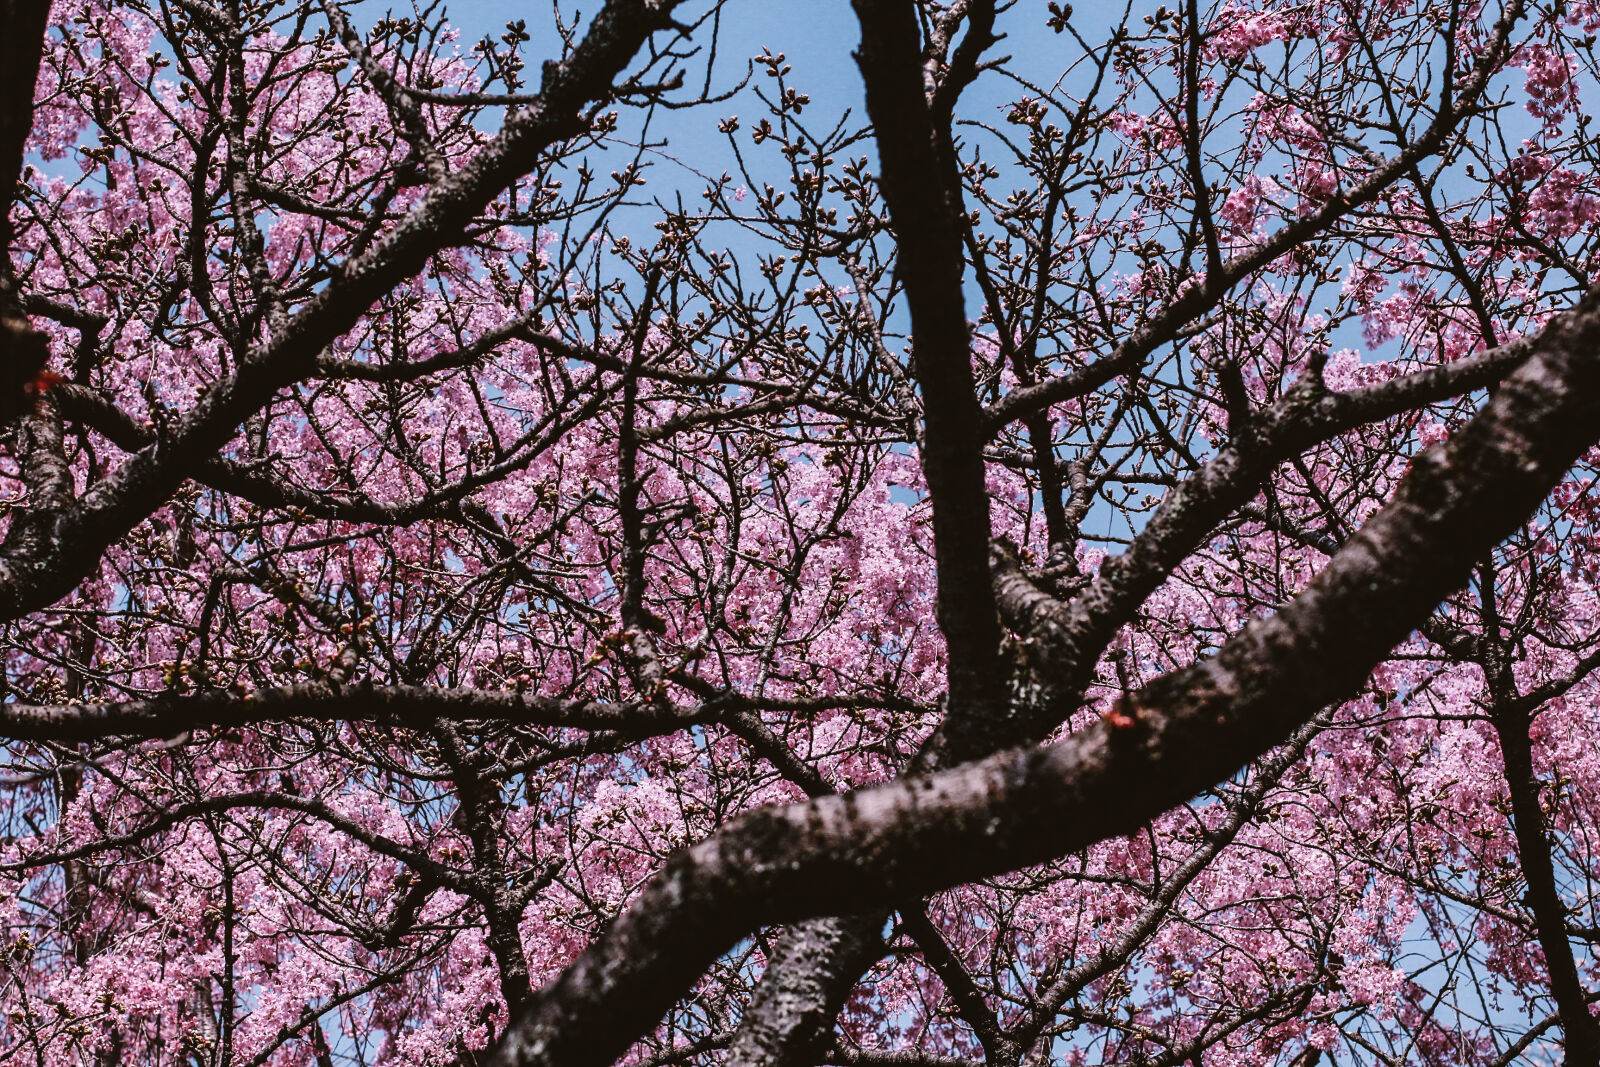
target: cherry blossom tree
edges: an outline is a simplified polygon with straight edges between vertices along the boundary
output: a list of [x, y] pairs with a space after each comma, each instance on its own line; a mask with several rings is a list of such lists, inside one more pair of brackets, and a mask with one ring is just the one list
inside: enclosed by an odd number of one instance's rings
[[0, 634], [5, 650], [0, 871], [0, 1057], [37, 1066], [839, 1065], [843, 1067], [1600, 1063], [1600, 292], [1600, 147], [1583, 108], [1600, 94], [1600, 5], [1572, 0], [1258, 0], [1075, 12], [1066, 4], [865, 0], [818, 10], [858, 68], [865, 109], [828, 110], [812, 71], [782, 51], [735, 54], [764, 11], [749, 0], [624, 0], [535, 12], [474, 43], [436, 2], [401, 11], [319, 0], [0, 0]]

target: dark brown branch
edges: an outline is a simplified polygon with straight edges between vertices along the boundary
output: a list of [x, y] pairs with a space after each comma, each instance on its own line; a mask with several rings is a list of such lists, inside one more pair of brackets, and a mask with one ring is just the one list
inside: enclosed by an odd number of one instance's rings
[[41, 60], [50, 5], [47, 0], [0, 0], [0, 24], [6, 28], [0, 43], [0, 184], [0, 244], [8, 247], [11, 236], [9, 217], [17, 182], [22, 170], [25, 144], [32, 127], [34, 89]]
[[1350, 697], [1381, 658], [1466, 578], [1474, 561], [1520, 525], [1600, 431], [1600, 297], [1589, 295], [1579, 308], [1555, 319], [1535, 344], [1536, 353], [1457, 436], [1420, 456], [1390, 503], [1350, 539], [1305, 591], [1275, 615], [1251, 623], [1213, 658], [1164, 676], [1124, 700], [1120, 713], [1047, 748], [1015, 750], [940, 774], [795, 806], [751, 812], [706, 841], [675, 856], [617, 920], [515, 1019], [489, 1061], [498, 1065], [607, 1064], [650, 1028], [714, 958], [756, 926], [881, 905], [1055, 857], [1135, 828], [1282, 742], [1321, 707]]
[[460, 240], [475, 217], [514, 180], [535, 165], [546, 148], [585, 132], [589, 108], [610, 95], [614, 80], [653, 32], [673, 26], [670, 15], [679, 0], [610, 0], [596, 14], [583, 38], [563, 61], [546, 65], [539, 102], [520, 109], [472, 160], [435, 185], [393, 229], [334, 271], [330, 284], [268, 340], [254, 347], [235, 372], [212, 387], [167, 437], [144, 449], [65, 512], [48, 547], [10, 546], [0, 555], [0, 618], [14, 618], [65, 597], [97, 563], [104, 549], [163, 503], [190, 474], [233, 436], [239, 426], [289, 384], [315, 373], [317, 357], [395, 285], [422, 270], [433, 253]]
[[1489, 692], [1491, 717], [1501, 749], [1511, 806], [1511, 820], [1536, 935], [1544, 954], [1551, 995], [1555, 999], [1564, 1035], [1564, 1061], [1567, 1067], [1595, 1067], [1600, 1061], [1600, 1027], [1589, 1010], [1586, 993], [1567, 933], [1567, 915], [1557, 882], [1540, 794], [1540, 783], [1533, 766], [1532, 709], [1521, 698], [1512, 669], [1512, 644], [1502, 636], [1492, 567], [1479, 564], [1480, 617], [1483, 631], [1477, 642], [1478, 658]]
[[528, 963], [519, 931], [525, 901], [512, 886], [507, 870], [500, 826], [505, 807], [499, 784], [482, 773], [490, 761], [483, 751], [473, 749], [452, 723], [440, 723], [431, 731], [453, 773], [459, 804], [457, 821], [473, 849], [473, 878], [487, 929], [485, 938], [499, 971], [501, 994], [511, 1012], [518, 1011], [531, 992]]
[[927, 915], [925, 906], [919, 904], [901, 908], [903, 928], [916, 944], [927, 964], [939, 977], [957, 1010], [958, 1016], [970, 1026], [985, 1051], [985, 1059], [992, 1067], [1002, 1061], [1015, 1062], [1016, 1056], [1000, 1026], [999, 1022], [965, 965]]
[[767, 971], [753, 993], [728, 1047], [726, 1067], [750, 1067], [760, 1064], [807, 1064], [821, 1062], [822, 1052], [832, 1044], [834, 1022], [857, 978], [882, 955], [884, 913], [876, 911], [800, 922], [782, 931], [767, 966]]
[[119, 703], [46, 706], [9, 703], [0, 706], [0, 736], [18, 740], [81, 740], [105, 736], [165, 737], [200, 728], [219, 729], [295, 718], [328, 721], [385, 721], [424, 727], [439, 717], [452, 720], [500, 720], [538, 726], [622, 731], [632, 735], [658, 734], [717, 720], [735, 701], [678, 707], [656, 703], [614, 704], [597, 701], [548, 699], [517, 692], [404, 685], [343, 687], [319, 682], [308, 682], [240, 694], [224, 691]]
[[5, 425], [33, 406], [32, 388], [49, 355], [45, 336], [31, 326], [23, 310], [10, 255], [13, 233], [10, 217], [22, 171], [26, 141], [32, 127], [34, 91], [41, 59], [50, 4], [47, 0], [0, 0], [0, 92], [0, 425]]
[[1177, 339], [1183, 328], [1214, 308], [1233, 287], [1279, 257], [1307, 243], [1353, 211], [1376, 200], [1387, 188], [1409, 177], [1415, 164], [1441, 150], [1456, 126], [1475, 113], [1475, 104], [1503, 59], [1512, 28], [1522, 17], [1525, 5], [1518, 0], [1506, 5], [1486, 47], [1480, 52], [1451, 105], [1440, 110], [1426, 130], [1354, 188], [1329, 198], [1321, 207], [1288, 224], [1258, 244], [1222, 262], [1220, 276], [1213, 272], [1180, 293], [1160, 312], [1119, 344], [1109, 356], [1071, 373], [1007, 393], [984, 411], [985, 436], [992, 435], [1009, 423], [1060, 402], [1082, 396], [1117, 377], [1137, 370], [1154, 350]]
[[1230, 514], [1247, 504], [1277, 465], [1338, 434], [1434, 402], [1493, 385], [1529, 357], [1531, 343], [1520, 341], [1444, 366], [1425, 370], [1372, 387], [1345, 393], [1327, 391], [1313, 368], [1273, 406], [1252, 413], [1249, 430], [1233, 440], [1191, 478], [1170, 490], [1147, 524], [1123, 555], [1107, 561], [1096, 578], [1068, 603], [1057, 601], [1029, 583], [1008, 553], [997, 552], [994, 576], [997, 601], [1006, 624], [1054, 664], [1033, 722], [1018, 740], [1043, 737], [1077, 708], [1099, 657], [1116, 632], [1182, 561]]
[[821, 1063], [843, 1067], [981, 1067], [977, 1061], [925, 1052], [905, 1050], [875, 1050], [847, 1049], [837, 1046], [820, 1060]]
[[813, 715], [827, 710], [889, 707], [908, 711], [913, 705], [884, 698], [749, 698], [736, 694], [710, 694], [698, 704], [678, 705], [658, 702], [621, 704], [595, 700], [545, 698], [518, 691], [407, 685], [338, 685], [325, 681], [311, 681], [240, 693], [228, 690], [114, 703], [79, 703], [58, 705], [0, 704], [0, 737], [16, 740], [82, 741], [110, 737], [147, 738], [170, 737], [192, 730], [233, 728], [275, 721], [384, 721], [418, 728], [436, 721], [499, 721], [543, 727], [615, 732], [635, 738], [669, 733], [695, 725], [751, 718], [756, 711]]
[[[932, 504], [938, 582], [937, 615], [948, 646], [948, 685], [951, 705], [974, 730], [999, 717], [1006, 698], [999, 654], [1000, 631], [989, 586], [988, 550], [991, 528], [969, 333], [962, 291], [963, 259], [961, 183], [947, 127], [936, 124], [924, 91], [919, 31], [914, 4], [906, 0], [854, 0], [863, 38], [857, 55], [882, 164], [881, 181], [898, 247], [898, 274], [905, 287], [913, 335], [912, 354], [921, 395], [925, 429], [921, 460]], [[980, 23], [970, 31], [981, 41], [988, 36]]]

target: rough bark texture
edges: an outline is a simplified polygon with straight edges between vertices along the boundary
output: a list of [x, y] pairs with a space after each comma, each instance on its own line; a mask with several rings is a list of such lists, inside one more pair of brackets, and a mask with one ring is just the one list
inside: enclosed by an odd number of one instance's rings
[[730, 1044], [725, 1062], [730, 1067], [746, 1067], [756, 1064], [820, 1062], [833, 1040], [833, 1023], [860, 975], [882, 955], [884, 915], [880, 910], [854, 915], [825, 917], [796, 924], [783, 930], [767, 967], [776, 980], [759, 983]]
[[1591, 293], [1577, 309], [1555, 319], [1536, 342], [1534, 355], [1458, 435], [1419, 457], [1390, 504], [1356, 533], [1307, 588], [1276, 615], [1252, 623], [1210, 659], [1160, 678], [1125, 699], [1114, 716], [1051, 747], [1013, 751], [939, 774], [791, 807], [755, 811], [671, 861], [625, 914], [516, 1018], [490, 1060], [496, 1064], [599, 1064], [609, 1062], [650, 1026], [713, 958], [758, 924], [861, 910], [1051, 858], [1136, 827], [1289, 738], [1317, 709], [1354, 693], [1375, 663], [1466, 578], [1475, 560], [1518, 526], [1600, 431], [1600, 298]]
[[[1496, 44], [1476, 64], [1453, 108], [1444, 109], [1418, 138], [1360, 185], [1224, 263], [1214, 251], [1205, 283], [1191, 285], [1109, 356], [1075, 373], [1011, 390], [986, 412], [977, 413], [962, 289], [962, 188], [949, 131], [954, 103], [992, 39], [993, 4], [954, 4], [923, 50], [914, 5], [893, 0], [855, 0], [863, 39], [858, 56], [881, 157], [882, 184], [900, 247], [899, 262], [913, 321], [915, 372], [924, 394], [923, 463], [934, 511], [939, 567], [939, 619], [950, 645], [948, 714], [911, 770], [940, 770], [1047, 736], [1076, 710], [1096, 662], [1113, 635], [1179, 562], [1230, 512], [1248, 501], [1275, 465], [1339, 431], [1399, 411], [1437, 390], [1466, 391], [1501, 379], [1526, 353], [1512, 345], [1458, 367], [1420, 375], [1406, 386], [1357, 398], [1328, 393], [1316, 372], [1191, 481], [1175, 488], [1129, 553], [1045, 627], [1006, 611], [1008, 581], [1019, 573], [1012, 559], [998, 558], [994, 593], [976, 588], [990, 573], [975, 564], [980, 528], [986, 544], [989, 525], [980, 451], [983, 440], [1010, 420], [1026, 420], [1038, 455], [1052, 542], [1065, 537], [1048, 441], [1047, 407], [1139, 370], [1151, 353], [1217, 304], [1241, 280], [1395, 184], [1440, 147], [1480, 93], [1523, 5], [1509, 4], [1496, 28]], [[825, 1004], [843, 1001], [849, 990], [773, 965], [761, 982], [787, 991], [758, 994], [749, 1011], [764, 1012], [773, 1004], [793, 1005], [806, 990], [815, 997], [809, 1010], [785, 1013], [796, 1029], [785, 1042], [770, 1037], [759, 1045], [770, 1054], [735, 1060], [742, 1067], [785, 1067], [805, 1060], [781, 1050], [814, 1048]], [[1029, 707], [1011, 706], [995, 688], [1007, 677], [992, 652], [999, 632], [988, 629], [996, 605], [1008, 625], [1031, 644], [1048, 647], [1049, 671]], [[964, 17], [971, 25], [942, 81], [930, 95], [926, 82]], [[796, 956], [827, 972], [834, 984], [854, 986], [841, 961]], [[756, 1016], [740, 1024], [772, 1032], [772, 1024]], [[798, 936], [811, 940], [825, 932], [808, 928]]]

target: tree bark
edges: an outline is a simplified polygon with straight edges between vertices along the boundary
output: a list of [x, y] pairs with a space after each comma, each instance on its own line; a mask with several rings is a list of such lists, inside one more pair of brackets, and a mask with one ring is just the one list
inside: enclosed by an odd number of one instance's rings
[[1389, 504], [1358, 531], [1301, 594], [1274, 615], [1251, 623], [1210, 659], [1164, 676], [1128, 696], [1099, 723], [1049, 747], [1019, 749], [942, 773], [794, 806], [753, 811], [671, 860], [626, 912], [515, 1018], [490, 1063], [575, 1067], [609, 1063], [650, 1028], [713, 959], [758, 925], [864, 910], [1049, 859], [1135, 828], [1285, 741], [1318, 709], [1356, 693], [1373, 666], [1464, 581], [1476, 559], [1518, 527], [1600, 433], [1600, 295], [1591, 292], [1576, 309], [1554, 319], [1534, 344], [1534, 355], [1453, 439], [1420, 455]]

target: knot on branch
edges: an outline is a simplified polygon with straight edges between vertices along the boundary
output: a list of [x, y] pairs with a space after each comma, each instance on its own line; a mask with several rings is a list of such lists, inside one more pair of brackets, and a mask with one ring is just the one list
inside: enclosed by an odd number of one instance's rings
[[1006, 538], [996, 538], [991, 541], [990, 556], [993, 594], [1002, 622], [1007, 628], [1020, 635], [1028, 635], [1040, 622], [1064, 609], [1064, 605], [1039, 586], [1023, 571], [1017, 547]]

